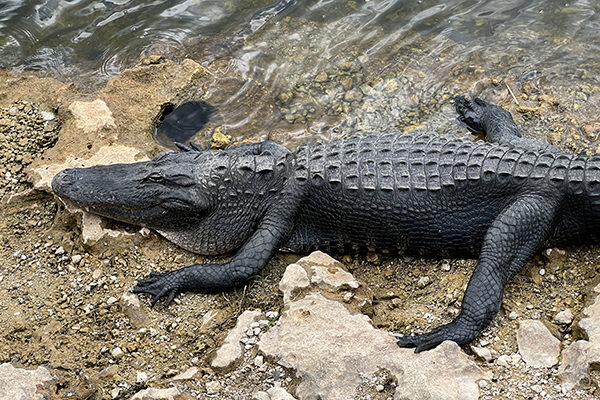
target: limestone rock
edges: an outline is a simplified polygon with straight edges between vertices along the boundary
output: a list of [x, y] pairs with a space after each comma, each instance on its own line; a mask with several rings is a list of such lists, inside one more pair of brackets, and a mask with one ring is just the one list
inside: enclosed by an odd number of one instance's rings
[[554, 320], [557, 323], [567, 325], [571, 323], [573, 321], [574, 317], [572, 312], [569, 308], [560, 312], [555, 315]]
[[164, 389], [151, 388], [139, 391], [130, 400], [174, 400], [176, 396], [180, 394], [180, 392], [175, 386], [170, 388]]
[[269, 389], [268, 388], [267, 392], [269, 396], [270, 400], [294, 400], [296, 399], [283, 388], [281, 387], [273, 387]]
[[70, 104], [69, 109], [74, 115], [77, 121], [77, 128], [81, 130], [85, 133], [96, 132], [107, 128], [112, 129], [116, 129], [115, 121], [112, 116], [112, 112], [103, 100], [97, 99], [95, 101], [89, 102], [76, 101]]
[[545, 325], [540, 320], [524, 320], [519, 322], [519, 327], [517, 331], [517, 343], [521, 357], [530, 367], [539, 368], [549, 368], [557, 364], [560, 353], [560, 341], [555, 337], [551, 333]]
[[234, 367], [238, 361], [242, 358], [243, 352], [243, 347], [239, 340], [245, 336], [245, 331], [250, 325], [252, 323], [263, 317], [262, 313], [258, 311], [250, 311], [246, 310], [239, 318], [236, 327], [229, 332], [222, 345], [217, 351], [215, 358], [211, 361], [211, 366], [217, 370], [222, 371], [227, 371]]
[[38, 386], [44, 386], [48, 384], [54, 379], [50, 373], [46, 368], [40, 366], [35, 370], [28, 370], [19, 368], [15, 368], [9, 363], [0, 364], [0, 399], [23, 400], [43, 400], [44, 396], [38, 391]]
[[304, 293], [317, 289], [342, 301], [355, 310], [367, 313], [371, 312], [373, 295], [369, 288], [361, 284], [349, 273], [345, 269], [344, 265], [321, 251], [316, 251], [301, 259], [296, 263], [289, 265], [280, 283], [279, 287], [284, 296], [284, 304], [294, 298], [299, 298]]
[[146, 311], [142, 306], [137, 295], [133, 293], [129, 292], [124, 292], [120, 300], [120, 306], [122, 311], [129, 319], [131, 325], [135, 328], [140, 328], [146, 326], [148, 322], [148, 315]]
[[562, 361], [557, 374], [562, 381], [563, 390], [569, 390], [573, 388], [585, 388], [589, 383], [589, 370], [591, 365], [596, 365], [600, 364], [600, 295], [600, 284], [595, 287], [593, 291], [596, 295], [594, 302], [583, 310], [583, 314], [587, 316], [579, 322], [579, 326], [586, 334], [589, 340], [579, 340], [571, 344], [564, 349], [562, 353]]
[[[433, 350], [417, 354], [410, 350], [397, 347], [393, 334], [375, 328], [367, 315], [351, 312], [343, 301], [332, 299], [328, 289], [319, 289], [318, 285], [309, 287], [310, 291], [302, 296], [289, 296], [278, 324], [262, 335], [258, 348], [267, 356], [286, 368], [294, 369], [301, 382], [297, 387], [295, 394], [298, 399], [338, 399], [353, 398], [362, 376], [372, 376], [381, 369], [389, 370], [396, 378], [398, 383], [394, 398], [411, 399], [437, 398], [454, 399], [477, 399], [479, 395], [478, 380], [491, 378], [491, 373], [485, 373], [453, 342], [445, 342]], [[336, 269], [338, 263], [321, 253], [309, 260], [301, 259], [292, 268], [296, 273], [298, 264], [305, 267], [310, 277], [318, 276], [320, 282], [330, 282], [346, 276]], [[343, 288], [352, 288], [351, 280], [344, 278]], [[315, 258], [324, 260], [326, 264], [319, 266], [314, 263]], [[320, 275], [328, 270], [332, 275], [326, 278]], [[318, 273], [313, 273], [317, 268], [321, 268]]]

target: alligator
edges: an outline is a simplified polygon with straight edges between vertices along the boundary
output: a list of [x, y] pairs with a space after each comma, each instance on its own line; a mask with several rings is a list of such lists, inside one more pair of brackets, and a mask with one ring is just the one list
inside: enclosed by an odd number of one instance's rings
[[329, 252], [375, 252], [445, 258], [479, 258], [463, 298], [461, 313], [451, 322], [422, 335], [396, 335], [401, 347], [414, 347], [417, 352], [433, 348], [446, 339], [467, 345], [494, 319], [500, 308], [504, 287], [536, 252], [552, 246], [597, 242], [600, 223], [600, 156], [572, 155], [540, 141], [523, 138], [509, 111], [476, 98], [456, 97], [455, 106], [459, 120], [473, 133], [484, 135], [487, 141], [418, 132], [360, 135], [300, 147], [294, 153], [270, 140], [219, 150], [204, 150], [196, 145], [180, 145], [181, 151], [160, 153], [151, 161], [63, 170], [54, 177], [51, 188], [61, 198], [91, 212], [120, 221], [151, 228], [186, 250], [207, 255], [235, 253], [231, 261], [222, 264], [192, 265], [166, 273], [153, 272], [133, 288], [133, 292], [153, 294], [152, 306], [164, 296], [167, 307], [181, 291], [217, 291], [240, 285], [259, 272], [279, 249], [302, 253], [317, 249]]

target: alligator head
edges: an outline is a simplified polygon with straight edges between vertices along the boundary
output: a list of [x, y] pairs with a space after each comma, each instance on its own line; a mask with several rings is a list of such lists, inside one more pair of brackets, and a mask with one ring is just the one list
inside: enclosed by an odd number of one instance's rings
[[[60, 198], [92, 213], [124, 222], [155, 229], [168, 239], [189, 250], [204, 254], [220, 253], [234, 249], [257, 221], [271, 202], [267, 199], [278, 194], [286, 180], [290, 166], [291, 152], [271, 141], [240, 146], [225, 150], [205, 150], [183, 147], [187, 151], [162, 153], [149, 161], [127, 164], [102, 165], [85, 168], [74, 168], [61, 171], [53, 179], [52, 188]], [[231, 241], [219, 240], [226, 231]]]
[[87, 168], [77, 168], [65, 169], [57, 174], [52, 181], [53, 191], [64, 200], [69, 201], [89, 212], [132, 224], [154, 228], [169, 228], [191, 223], [205, 214], [210, 205], [209, 200], [201, 188], [200, 176], [195, 172], [198, 154], [190, 153], [170, 152], [160, 154], [150, 161], [127, 164], [99, 165]]

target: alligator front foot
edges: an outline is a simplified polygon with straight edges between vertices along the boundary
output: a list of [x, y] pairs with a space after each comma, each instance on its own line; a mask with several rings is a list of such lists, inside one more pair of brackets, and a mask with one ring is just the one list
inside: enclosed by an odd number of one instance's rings
[[444, 341], [449, 340], [453, 341], [460, 345], [466, 344], [470, 342], [479, 335], [480, 331], [479, 324], [475, 325], [470, 325], [458, 319], [448, 324], [443, 325], [436, 328], [430, 332], [424, 334], [412, 336], [401, 336], [396, 334], [397, 341], [398, 346], [408, 348], [415, 348], [415, 353], [425, 351], [436, 347]]
[[168, 295], [166, 305], [168, 307], [178, 293], [182, 292], [183, 286], [181, 272], [182, 270], [173, 271], [164, 273], [150, 272], [149, 278], [139, 281], [132, 290], [133, 293], [148, 293], [154, 296], [151, 305], [153, 307], [159, 299], [167, 295]]

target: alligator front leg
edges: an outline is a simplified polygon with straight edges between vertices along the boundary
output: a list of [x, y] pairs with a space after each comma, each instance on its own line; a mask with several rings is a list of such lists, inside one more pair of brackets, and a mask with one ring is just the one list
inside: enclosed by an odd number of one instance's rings
[[185, 291], [217, 291], [227, 289], [239, 285], [258, 273], [268, 262], [274, 253], [289, 236], [293, 228], [293, 215], [295, 211], [295, 202], [279, 200], [269, 210], [252, 236], [238, 252], [230, 262], [222, 264], [195, 264], [174, 271], [163, 273], [151, 272], [149, 278], [138, 282], [132, 290], [135, 293], [148, 293], [153, 295], [152, 306], [163, 296], [168, 296], [166, 303], [168, 307], [178, 293]]
[[416, 353], [435, 347], [445, 340], [454, 341], [460, 345], [466, 344], [475, 339], [494, 318], [500, 309], [503, 290], [509, 280], [515, 276], [541, 245], [554, 225], [555, 216], [559, 207], [560, 199], [558, 194], [524, 195], [503, 211], [496, 219], [487, 232], [476, 268], [470, 280], [463, 300], [461, 314], [449, 324], [443, 325], [425, 334], [413, 336], [399, 336], [397, 342], [400, 347], [414, 347]]

